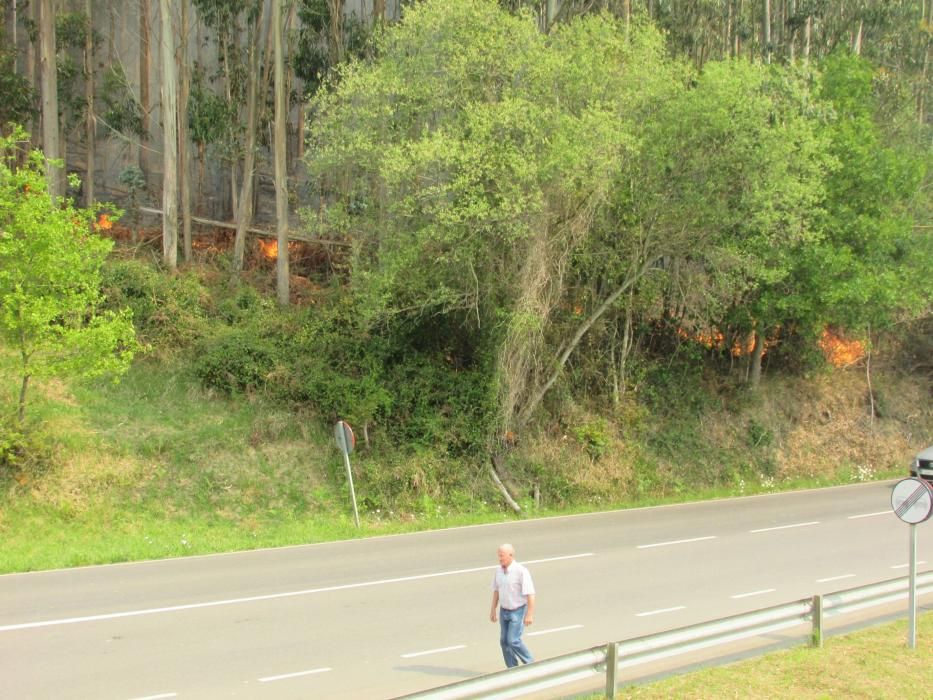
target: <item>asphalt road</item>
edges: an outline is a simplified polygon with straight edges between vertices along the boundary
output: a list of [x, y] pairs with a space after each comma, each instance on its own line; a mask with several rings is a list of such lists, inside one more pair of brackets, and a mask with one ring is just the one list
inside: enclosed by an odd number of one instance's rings
[[[891, 481], [776, 495], [480, 526], [416, 534], [223, 555], [0, 576], [0, 697], [14, 699], [295, 698], [388, 698], [502, 669], [497, 626], [487, 620], [497, 545], [507, 541], [515, 545], [517, 558], [531, 569], [539, 593], [536, 623], [525, 631], [528, 647], [541, 659], [605, 643], [907, 575], [910, 529], [890, 511]], [[920, 572], [933, 568], [933, 528], [929, 521], [918, 527]]]

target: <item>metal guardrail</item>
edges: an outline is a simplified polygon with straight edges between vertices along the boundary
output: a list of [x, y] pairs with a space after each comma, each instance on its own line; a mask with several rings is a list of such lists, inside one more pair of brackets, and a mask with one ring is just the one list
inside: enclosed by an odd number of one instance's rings
[[[605, 676], [607, 698], [615, 698], [618, 670], [646, 663], [810, 623], [810, 644], [821, 645], [824, 618], [843, 615], [907, 598], [910, 578], [904, 577], [883, 582], [799, 600], [789, 603], [591, 648], [404, 696], [404, 700], [503, 700], [551, 689], [596, 676]], [[933, 593], [933, 571], [916, 575], [915, 585], [917, 595]]]

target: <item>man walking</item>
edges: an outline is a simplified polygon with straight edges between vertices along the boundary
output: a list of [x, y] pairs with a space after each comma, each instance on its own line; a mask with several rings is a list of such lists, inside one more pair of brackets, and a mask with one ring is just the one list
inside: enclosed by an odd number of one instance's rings
[[533, 623], [535, 604], [535, 589], [529, 570], [519, 563], [514, 561], [514, 549], [511, 544], [502, 544], [498, 549], [498, 560], [500, 565], [496, 570], [492, 586], [493, 591], [490, 618], [492, 622], [500, 621], [500, 643], [506, 667], [516, 667], [520, 661], [526, 664], [533, 662], [533, 657], [521, 639], [525, 626]]

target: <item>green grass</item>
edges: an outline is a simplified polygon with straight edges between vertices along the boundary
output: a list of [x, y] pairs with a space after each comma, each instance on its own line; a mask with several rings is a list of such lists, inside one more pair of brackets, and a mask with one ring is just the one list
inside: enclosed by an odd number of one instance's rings
[[[20, 471], [0, 470], [0, 573], [27, 571], [310, 543], [536, 517], [761, 493], [862, 480], [860, 473], [844, 470], [786, 479], [740, 478], [713, 487], [681, 486], [675, 489], [659, 477], [659, 489], [637, 488], [632, 492], [602, 490], [576, 498], [552, 498], [537, 508], [530, 498], [523, 499], [524, 515], [516, 516], [505, 506], [488, 477], [485, 465], [434, 453], [360, 449], [352, 458], [363, 527], [354, 527], [343, 463], [324, 419], [254, 396], [225, 397], [205, 391], [178, 364], [137, 361], [120, 383], [34, 382], [29, 405], [30, 425], [49, 457]], [[568, 457], [576, 460], [569, 468], [596, 468], [591, 483], [600, 488], [614, 476], [563, 442], [547, 455], [553, 465]], [[0, 391], [13, 398], [17, 388], [9, 354], [0, 353]], [[903, 475], [901, 471], [878, 472], [872, 478]]]
[[[933, 611], [918, 615], [916, 649], [907, 648], [907, 620], [902, 620], [826, 639], [822, 648], [798, 647], [727, 665], [709, 668], [643, 685], [620, 687], [617, 698], [644, 700], [677, 698], [681, 700], [719, 700], [728, 698], [795, 699], [897, 700], [929, 697], [933, 686]], [[594, 699], [606, 696], [600, 694], [589, 696]]]

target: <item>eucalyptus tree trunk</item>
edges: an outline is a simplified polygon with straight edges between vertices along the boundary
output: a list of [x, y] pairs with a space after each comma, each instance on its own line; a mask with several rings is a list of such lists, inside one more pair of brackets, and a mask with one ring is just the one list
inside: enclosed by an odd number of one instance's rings
[[[18, 37], [17, 32], [17, 0], [12, 0], [12, 2], [8, 2], [5, 7], [4, 20], [6, 30], [6, 34], [10, 39], [12, 45], [16, 50]], [[19, 72], [18, 59], [18, 53], [14, 51], [13, 62], [13, 70], [18, 73]]]
[[264, 3], [263, 11], [257, 19], [257, 25], [252, 33], [249, 49], [249, 70], [247, 86], [247, 128], [241, 188], [236, 220], [237, 227], [235, 232], [233, 267], [237, 273], [243, 271], [247, 230], [251, 223], [253, 211], [253, 191], [257, 134], [260, 107], [259, 102], [260, 86], [262, 82], [259, 56], [264, 30], [268, 23], [264, 21], [269, 7]]
[[92, 0], [85, 0], [85, 9], [88, 25], [85, 39], [84, 62], [85, 84], [86, 120], [86, 172], [84, 181], [85, 207], [93, 206], [95, 199], [95, 171], [96, 149], [96, 118], [94, 108], [94, 88]]
[[138, 4], [139, 16], [139, 88], [142, 138], [139, 145], [138, 164], [145, 177], [148, 178], [149, 172], [149, 147], [151, 100], [150, 82], [151, 68], [151, 53], [150, 0], [139, 0]]
[[808, 15], [805, 27], [804, 47], [803, 52], [805, 62], [809, 62], [812, 33], [812, 15]]
[[546, 14], [544, 31], [548, 32], [550, 31], [555, 20], [559, 9], [558, 4], [558, 0], [547, 0], [546, 7]]
[[192, 222], [188, 150], [188, 108], [191, 74], [188, 58], [188, 45], [190, 29], [188, 6], [188, 0], [181, 0], [181, 30], [178, 65], [180, 80], [180, 86], [178, 106], [178, 132], [179, 184], [182, 214], [183, 240], [183, 253], [185, 262], [190, 262], [192, 258], [192, 247], [191, 226]]
[[[37, 95], [41, 92], [41, 88], [37, 89], [37, 84], [41, 82], [39, 67], [41, 62], [39, 42], [31, 34], [27, 33], [28, 46], [25, 61], [25, 76], [29, 85]], [[38, 145], [41, 128], [41, 110], [30, 118], [30, 139], [33, 146]], [[34, 1], [27, 5], [26, 14], [27, 20], [37, 27], [40, 25], [39, 16], [39, 4]]]
[[[60, 159], [62, 154], [59, 128], [55, 28], [55, 18], [52, 0], [40, 0], [39, 11], [40, 81], [41, 85], [43, 150], [47, 160]], [[54, 197], [64, 195], [64, 182], [61, 168], [49, 166], [47, 172], [49, 194]]]
[[330, 21], [328, 33], [329, 61], [329, 66], [334, 67], [341, 63], [345, 54], [343, 13], [345, 0], [327, 0]]
[[286, 131], [287, 107], [285, 89], [283, 37], [283, 30], [281, 18], [281, 0], [272, 0], [273, 10], [271, 30], [274, 34], [274, 82], [275, 88], [274, 165], [276, 201], [277, 265], [277, 297], [280, 304], [284, 306], [289, 303], [288, 205], [287, 194]]
[[[230, 39], [223, 39], [222, 52], [222, 62], [224, 70], [225, 79], [224, 83], [225, 87], [225, 94], [228, 105], [233, 106], [233, 100], [231, 84], [231, 66], [229, 56], [229, 47], [228, 43]], [[237, 163], [235, 161], [230, 164], [230, 180], [231, 206], [234, 213], [238, 212], [239, 208], [238, 191]], [[239, 117], [238, 109], [233, 109], [237, 116], [237, 121]]]
[[163, 260], [168, 270], [175, 270], [177, 266], [178, 229], [177, 204], [178, 197], [177, 190], [178, 144], [176, 127], [178, 116], [176, 97], [176, 71], [170, 0], [160, 0], [161, 20], [162, 94], [161, 106], [163, 127]]
[[763, 47], [765, 63], [771, 64], [771, 0], [763, 0], [764, 4], [763, 29]]

